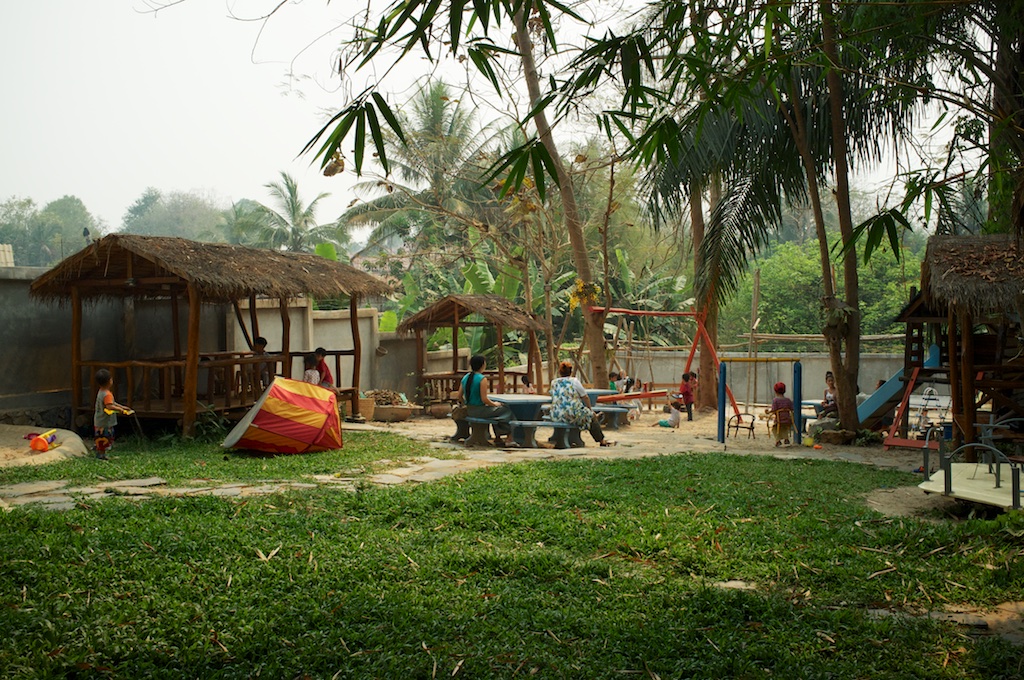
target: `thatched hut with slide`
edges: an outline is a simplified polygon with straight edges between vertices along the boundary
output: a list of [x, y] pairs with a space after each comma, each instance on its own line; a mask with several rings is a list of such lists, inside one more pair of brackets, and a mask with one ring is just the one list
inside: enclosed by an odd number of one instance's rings
[[[934, 236], [929, 241], [922, 266], [921, 289], [899, 318], [907, 323], [907, 369], [917, 369], [920, 380], [949, 384], [956, 439], [968, 442], [976, 441], [979, 410], [986, 407], [999, 416], [1024, 417], [1024, 251], [1011, 235]], [[929, 342], [940, 347], [939, 367], [924, 368], [922, 361]]]
[[[291, 360], [288, 300], [304, 295], [320, 297], [348, 297], [351, 309], [353, 348], [333, 353], [353, 356], [354, 369], [350, 385], [343, 389], [343, 396], [351, 400], [352, 413], [357, 415], [361, 353], [356, 311], [360, 298], [389, 295], [393, 291], [384, 281], [350, 266], [310, 254], [284, 252], [217, 243], [201, 243], [179, 238], [114, 234], [105, 237], [64, 260], [34, 281], [29, 294], [39, 299], [72, 306], [71, 342], [72, 354], [71, 390], [73, 414], [91, 420], [95, 390], [90, 378], [98, 368], [109, 368], [115, 376], [116, 397], [143, 417], [180, 419], [184, 433], [192, 434], [199, 411], [228, 416], [244, 413], [260, 396], [263, 386], [260, 373], [290, 376]], [[128, 358], [116, 362], [83, 356], [81, 328], [87, 302], [116, 299], [124, 300], [123, 329]], [[160, 300], [170, 302], [171, 355], [136, 357], [134, 302]], [[204, 305], [232, 305], [249, 352], [200, 351], [200, 322]], [[282, 332], [278, 354], [253, 355], [253, 339], [259, 335], [256, 311], [258, 296], [280, 301]], [[249, 299], [249, 325], [248, 329], [238, 301]], [[180, 308], [187, 307], [183, 346]]]
[[[401, 334], [414, 333], [416, 338], [417, 382], [419, 393], [424, 401], [444, 401], [455, 388], [465, 369], [460, 371], [458, 339], [460, 329], [494, 326], [496, 333], [497, 366], [485, 372], [489, 379], [491, 392], [518, 391], [521, 385], [519, 381], [523, 376], [530, 376], [535, 386], [542, 386], [541, 359], [537, 333], [544, 331], [544, 325], [507, 298], [491, 294], [483, 295], [453, 294], [445, 297], [403, 321], [396, 330]], [[424, 334], [440, 328], [453, 328], [452, 371], [426, 373], [426, 348]], [[528, 337], [527, 369], [525, 373], [515, 373], [505, 370], [503, 337], [506, 329], [525, 332]], [[512, 378], [511, 383], [505, 383], [508, 377]]]

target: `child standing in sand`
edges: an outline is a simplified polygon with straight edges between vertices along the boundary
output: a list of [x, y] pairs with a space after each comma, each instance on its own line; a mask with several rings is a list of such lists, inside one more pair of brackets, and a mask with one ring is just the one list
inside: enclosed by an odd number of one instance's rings
[[775, 414], [775, 422], [772, 429], [776, 440], [774, 446], [789, 445], [792, 434], [794, 406], [792, 400], [785, 396], [786, 386], [784, 382], [777, 382], [774, 386], [775, 396], [770, 407], [765, 412], [769, 414]]
[[687, 372], [682, 375], [679, 391], [679, 395], [687, 414], [687, 421], [693, 421], [693, 404], [695, 400], [691, 382], [692, 374]]
[[95, 404], [94, 417], [94, 427], [95, 447], [97, 458], [101, 460], [109, 460], [105, 452], [113, 447], [114, 437], [114, 429], [117, 424], [117, 412], [129, 415], [134, 411], [116, 402], [111, 390], [113, 379], [108, 369], [100, 369], [96, 373], [94, 378], [98, 388]]

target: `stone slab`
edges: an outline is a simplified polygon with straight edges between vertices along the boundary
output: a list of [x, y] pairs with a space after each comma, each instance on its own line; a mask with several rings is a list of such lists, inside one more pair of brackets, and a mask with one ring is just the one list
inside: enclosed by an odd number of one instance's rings
[[149, 477], [151, 478], [139, 479], [121, 480], [105, 483], [103, 487], [112, 487], [116, 488], [125, 487], [147, 487], [164, 485], [167, 483], [164, 479], [157, 477]]
[[233, 486], [227, 486], [214, 489], [211, 491], [211, 495], [218, 497], [233, 497], [240, 496], [242, 492], [241, 487]]
[[66, 494], [37, 494], [29, 496], [20, 496], [9, 500], [10, 505], [15, 506], [21, 506], [31, 504], [50, 504], [70, 502], [74, 504], [74, 499]]
[[11, 498], [27, 495], [40, 493], [44, 493], [59, 489], [67, 485], [67, 480], [48, 480], [50, 481], [27, 482], [4, 486], [0, 486], [0, 496]]
[[58, 503], [44, 504], [39, 507], [45, 510], [52, 511], [68, 511], [76, 508], [77, 504], [74, 502], [62, 502]]
[[252, 486], [244, 487], [241, 492], [241, 496], [248, 496], [269, 495], [279, 493], [284, 490], [280, 487], [275, 485], [259, 485], [257, 486]]
[[397, 485], [405, 482], [407, 478], [385, 473], [370, 476], [368, 479], [371, 483], [383, 485]]

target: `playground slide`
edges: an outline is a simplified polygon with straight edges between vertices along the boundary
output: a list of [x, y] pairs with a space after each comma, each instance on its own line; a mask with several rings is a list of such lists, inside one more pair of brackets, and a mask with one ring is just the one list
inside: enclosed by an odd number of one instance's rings
[[[858, 408], [858, 418], [863, 428], [871, 428], [883, 416], [893, 411], [902, 399], [905, 389], [905, 384], [902, 380], [905, 371], [901, 369], [889, 379], [863, 402]], [[939, 348], [933, 344], [929, 349], [929, 354], [923, 366], [930, 368], [938, 366], [939, 360]]]

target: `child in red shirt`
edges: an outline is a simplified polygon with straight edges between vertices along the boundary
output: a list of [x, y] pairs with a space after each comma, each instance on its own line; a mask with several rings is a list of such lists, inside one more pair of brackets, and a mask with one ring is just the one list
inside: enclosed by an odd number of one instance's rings
[[694, 396], [691, 384], [691, 378], [693, 374], [686, 372], [682, 376], [679, 392], [681, 399], [687, 414], [687, 420], [692, 422], [692, 408], [694, 401]]

